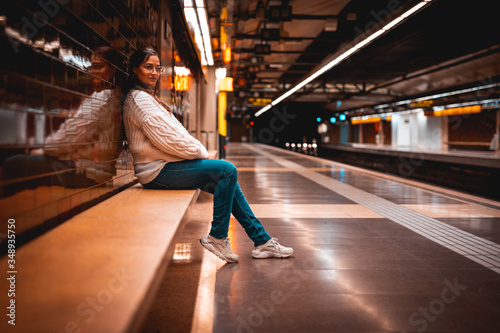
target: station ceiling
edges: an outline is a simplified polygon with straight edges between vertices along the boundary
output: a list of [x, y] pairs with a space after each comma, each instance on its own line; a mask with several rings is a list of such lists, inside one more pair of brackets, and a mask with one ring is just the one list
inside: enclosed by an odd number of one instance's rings
[[[498, 98], [500, 88], [496, 84], [500, 77], [500, 39], [495, 1], [433, 0], [430, 4], [416, 14], [315, 80], [288, 98], [286, 102], [320, 102], [329, 110], [354, 114], [367, 114], [375, 112], [374, 106], [435, 94], [486, 85], [490, 88], [470, 93], [454, 94], [444, 98], [435, 98], [433, 104], [448, 104], [475, 99]], [[208, 0], [207, 4], [210, 18], [216, 63], [223, 67], [220, 26], [227, 26], [229, 34], [228, 42], [232, 50], [231, 63], [226, 65], [234, 81], [233, 109], [257, 111], [263, 106], [254, 106], [255, 98], [275, 99], [298, 82], [312, 73], [319, 63], [330, 57], [369, 29], [373, 29], [397, 16], [420, 1], [409, 0], [240, 0]], [[220, 17], [224, 6], [228, 9], [227, 23]]]

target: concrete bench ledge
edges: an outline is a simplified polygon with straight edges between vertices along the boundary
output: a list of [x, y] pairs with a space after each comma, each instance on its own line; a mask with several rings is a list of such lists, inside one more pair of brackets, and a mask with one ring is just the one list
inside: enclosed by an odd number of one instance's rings
[[[2, 332], [35, 332], [39, 333], [81, 332], [104, 333], [137, 331], [153, 300], [158, 286], [172, 257], [176, 236], [182, 231], [189, 206], [196, 201], [200, 190], [167, 191], [143, 189], [141, 185], [135, 185], [72, 218], [56, 228], [16, 250], [16, 314], [15, 327], [8, 324], [5, 315], [0, 326]], [[9, 289], [9, 281], [4, 278], [1, 283], [4, 293]], [[8, 259], [5, 255], [1, 259], [2, 267], [6, 268]]]

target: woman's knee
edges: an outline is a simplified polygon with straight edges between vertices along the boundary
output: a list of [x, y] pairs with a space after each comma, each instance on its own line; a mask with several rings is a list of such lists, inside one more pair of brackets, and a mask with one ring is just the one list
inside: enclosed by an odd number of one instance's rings
[[237, 179], [238, 173], [236, 166], [230, 162], [222, 160], [219, 160], [219, 161], [223, 168], [224, 172], [224, 174], [228, 177], [236, 177]]
[[226, 161], [224, 161], [228, 163], [228, 168], [229, 172], [237, 178], [238, 174], [238, 171], [235, 165], [230, 162]]
[[208, 175], [213, 181], [217, 183], [219, 181], [223, 179], [233, 178], [237, 180], [237, 170], [235, 166], [231, 163], [227, 161], [221, 160], [204, 160], [202, 168], [204, 168]]

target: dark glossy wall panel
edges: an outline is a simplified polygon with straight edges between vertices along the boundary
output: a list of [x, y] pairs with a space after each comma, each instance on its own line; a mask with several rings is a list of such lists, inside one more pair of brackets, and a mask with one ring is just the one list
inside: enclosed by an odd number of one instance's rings
[[450, 116], [447, 118], [449, 135], [449, 142], [481, 142], [489, 144], [496, 131], [495, 125], [496, 123], [496, 110], [486, 110], [478, 114], [471, 114]]
[[0, 228], [5, 231], [8, 218], [16, 219], [17, 234], [38, 232], [108, 195], [134, 182], [132, 158], [127, 149], [121, 118], [122, 98], [121, 87], [126, 77], [127, 56], [138, 47], [157, 44], [159, 17], [155, 2], [114, 0], [87, 1], [82, 0], [60, 1], [51, 0], [33, 1], [19, 0], [2, 6], [0, 10], [0, 47], [2, 54], [0, 70]]

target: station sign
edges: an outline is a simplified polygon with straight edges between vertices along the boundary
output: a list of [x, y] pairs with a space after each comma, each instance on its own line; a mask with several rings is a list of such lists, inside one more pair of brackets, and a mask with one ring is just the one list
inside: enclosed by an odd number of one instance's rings
[[264, 106], [270, 104], [272, 101], [272, 99], [266, 98], [249, 98], [248, 101], [253, 104], [251, 105], [258, 106]]
[[429, 107], [433, 105], [433, 100], [415, 100], [410, 103], [411, 108], [412, 107]]
[[482, 109], [481, 105], [475, 105], [471, 106], [468, 106], [452, 108], [444, 109], [440, 110], [428, 111], [424, 112], [425, 116], [452, 116], [456, 115], [469, 114], [479, 113], [483, 110]]

